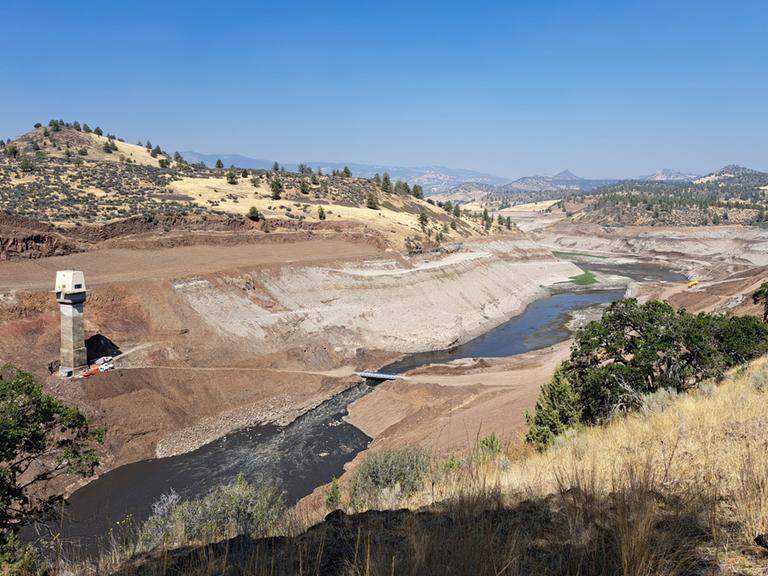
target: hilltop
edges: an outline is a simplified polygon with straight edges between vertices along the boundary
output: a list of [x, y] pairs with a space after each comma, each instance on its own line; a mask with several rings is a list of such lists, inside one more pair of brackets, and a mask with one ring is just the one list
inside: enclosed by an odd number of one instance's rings
[[664, 181], [636, 180], [623, 181], [594, 190], [590, 193], [571, 196], [562, 200], [552, 210], [563, 210], [577, 221], [607, 224], [643, 225], [701, 226], [712, 224], [760, 224], [765, 221], [765, 202], [768, 195], [768, 173], [733, 165], [729, 165], [717, 171], [691, 181], [669, 180]]
[[237, 227], [267, 232], [277, 230], [300, 232], [312, 230], [324, 233], [364, 233], [398, 249], [418, 250], [489, 233], [495, 226], [500, 233], [509, 228], [484, 221], [480, 213], [454, 211], [450, 204], [444, 207], [424, 198], [424, 187], [376, 174], [370, 178], [355, 177], [348, 167], [326, 171], [299, 164], [294, 171], [275, 165], [267, 169], [218, 165], [212, 168], [202, 163], [189, 164], [180, 153], [172, 154], [149, 142], [130, 145], [118, 137], [83, 123], [53, 120], [45, 126], [40, 125], [14, 141], [0, 141], [0, 211], [7, 213], [0, 234], [0, 253], [2, 258], [31, 257], [71, 251], [85, 239], [106, 239], [151, 229], [145, 223], [154, 221], [156, 233], [216, 227], [215, 222], [238, 219]]
[[434, 200], [458, 202], [473, 210], [486, 208], [490, 210], [502, 210], [511, 206], [550, 200], [557, 200], [615, 183], [616, 179], [588, 179], [579, 177], [567, 169], [552, 176], [526, 176], [505, 184], [496, 185], [479, 182], [466, 183], [445, 192], [433, 196]]
[[[489, 185], [500, 185], [506, 183], [507, 179], [493, 175], [472, 170], [435, 166], [408, 167], [378, 164], [345, 163], [322, 161], [311, 161], [304, 164], [330, 174], [334, 170], [342, 171], [345, 166], [350, 168], [354, 174], [364, 178], [371, 178], [378, 174], [388, 173], [393, 179], [421, 185], [426, 196], [446, 192], [467, 182]], [[214, 167], [218, 159], [226, 165], [234, 164], [243, 168], [270, 169], [275, 161], [255, 158], [237, 154], [204, 154], [192, 151], [186, 151], [180, 153], [188, 162], [201, 162], [210, 167]], [[298, 164], [284, 163], [286, 170], [294, 171], [298, 170]]]
[[693, 181], [701, 177], [700, 175], [689, 173], [684, 173], [664, 168], [652, 174], [638, 177], [638, 180], [663, 181]]

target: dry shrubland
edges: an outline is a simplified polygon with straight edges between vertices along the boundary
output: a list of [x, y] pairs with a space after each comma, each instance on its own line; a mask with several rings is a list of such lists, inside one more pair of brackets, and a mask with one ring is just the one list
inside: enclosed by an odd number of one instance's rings
[[[424, 488], [409, 496], [375, 499], [376, 506], [391, 508], [346, 515], [342, 510], [333, 511], [324, 522], [304, 530], [296, 516], [290, 518], [289, 536], [257, 540], [245, 535], [205, 546], [176, 550], [158, 550], [123, 564], [114, 574], [333, 574], [356, 575], [404, 574], [620, 574], [631, 576], [707, 574], [765, 575], [768, 565], [768, 553], [754, 543], [755, 537], [768, 531], [768, 389], [768, 359], [764, 358], [732, 372], [719, 386], [705, 383], [692, 392], [655, 399], [640, 411], [616, 418], [608, 424], [570, 432], [541, 454], [519, 442], [513, 442], [500, 454], [495, 439], [482, 439], [469, 454], [433, 462], [422, 478]], [[396, 472], [376, 478], [397, 477], [398, 457], [379, 459]], [[349, 489], [341, 487], [341, 508], [352, 510]], [[401, 458], [405, 466], [413, 459]]]

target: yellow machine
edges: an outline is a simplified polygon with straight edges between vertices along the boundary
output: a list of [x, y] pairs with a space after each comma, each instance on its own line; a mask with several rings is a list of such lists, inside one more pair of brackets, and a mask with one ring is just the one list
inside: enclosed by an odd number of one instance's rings
[[688, 282], [687, 286], [690, 288], [697, 286], [699, 283], [699, 281], [695, 280], [693, 280]]

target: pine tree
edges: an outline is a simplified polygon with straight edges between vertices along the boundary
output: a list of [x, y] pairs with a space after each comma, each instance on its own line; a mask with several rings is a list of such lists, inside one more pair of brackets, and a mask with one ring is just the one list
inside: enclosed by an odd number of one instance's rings
[[381, 190], [385, 193], [387, 193], [391, 192], [391, 180], [389, 175], [386, 171], [382, 178], [381, 186]]
[[216, 169], [218, 169], [220, 170], [224, 168], [224, 165], [221, 159], [217, 159], [216, 163], [215, 164]]

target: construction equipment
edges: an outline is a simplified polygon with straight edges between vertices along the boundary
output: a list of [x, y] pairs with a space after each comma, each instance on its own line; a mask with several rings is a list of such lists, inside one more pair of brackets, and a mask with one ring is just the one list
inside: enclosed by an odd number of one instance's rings
[[689, 281], [687, 285], [688, 288], [692, 288], [698, 285], [700, 281], [696, 280], [691, 280], [693, 281]]

